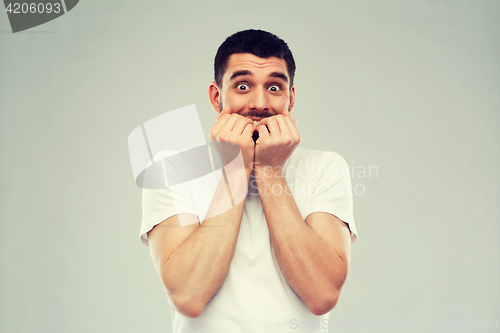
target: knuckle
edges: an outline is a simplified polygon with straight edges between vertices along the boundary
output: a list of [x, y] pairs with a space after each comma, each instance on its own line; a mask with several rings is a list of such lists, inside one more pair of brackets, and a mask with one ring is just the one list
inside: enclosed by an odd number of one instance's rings
[[217, 135], [218, 141], [223, 141], [223, 142], [227, 141], [228, 137], [229, 136], [225, 133], [219, 133], [218, 137]]

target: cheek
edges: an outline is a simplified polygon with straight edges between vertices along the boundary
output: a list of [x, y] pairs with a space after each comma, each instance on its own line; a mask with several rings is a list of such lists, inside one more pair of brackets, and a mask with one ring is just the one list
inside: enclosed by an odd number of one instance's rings
[[224, 100], [224, 106], [232, 107], [231, 108], [233, 112], [236, 112], [245, 107], [246, 103], [244, 96], [238, 95], [234, 95], [228, 94]]
[[274, 101], [273, 106], [273, 108], [277, 111], [284, 111], [282, 110], [288, 109], [289, 103], [289, 97], [287, 96], [278, 99]]

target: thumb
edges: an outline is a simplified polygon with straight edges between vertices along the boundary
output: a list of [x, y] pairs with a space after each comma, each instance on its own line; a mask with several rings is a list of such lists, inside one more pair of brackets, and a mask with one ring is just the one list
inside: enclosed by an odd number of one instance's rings
[[285, 117], [289, 117], [293, 120], [295, 124], [297, 124], [297, 120], [292, 117], [291, 116], [290, 112], [289, 111], [285, 109], [282, 114]]
[[225, 107], [216, 117], [216, 119], [219, 119], [222, 115], [226, 114], [230, 114], [231, 112], [231, 108], [229, 107]]

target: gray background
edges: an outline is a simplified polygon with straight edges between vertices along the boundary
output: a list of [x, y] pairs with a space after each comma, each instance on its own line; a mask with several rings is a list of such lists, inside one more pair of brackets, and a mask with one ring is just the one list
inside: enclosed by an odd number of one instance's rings
[[[287, 1], [179, 2], [167, 1], [106, 1], [86, 0], [62, 17], [22, 33], [12, 34], [4, 10], [0, 14], [0, 332], [171, 332], [167, 299], [151, 261], [148, 249], [139, 242], [141, 191], [133, 182], [126, 137], [135, 127], [161, 113], [196, 103], [206, 136], [214, 121], [215, 112], [210, 108], [207, 95], [216, 48], [230, 33], [247, 28], [259, 28], [271, 31], [286, 40], [293, 51], [298, 67], [296, 78], [297, 102], [293, 113], [303, 138], [301, 148], [338, 151], [355, 170], [351, 181], [365, 192], [354, 197], [359, 243], [352, 248], [352, 268], [340, 302], [331, 315], [332, 322], [367, 321], [392, 324], [422, 322], [425, 329], [404, 329], [400, 331], [426, 331], [427, 322], [439, 320], [439, 332], [447, 319], [500, 319], [499, 225], [500, 114], [500, 1], [325, 1], [317, 2]], [[376, 165], [379, 175], [358, 175], [356, 171]], [[347, 332], [382, 331], [373, 327], [343, 328]]]

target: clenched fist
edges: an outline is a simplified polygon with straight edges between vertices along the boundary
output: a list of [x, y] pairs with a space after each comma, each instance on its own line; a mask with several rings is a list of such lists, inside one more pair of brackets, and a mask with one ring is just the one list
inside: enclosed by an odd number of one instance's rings
[[256, 142], [255, 149], [255, 167], [264, 167], [281, 168], [300, 142], [300, 135], [296, 126], [296, 120], [291, 117], [289, 111], [285, 110], [282, 114], [274, 116], [261, 120], [257, 126], [259, 137]]
[[[241, 150], [243, 158], [245, 169], [251, 171], [253, 166], [254, 158], [255, 144], [252, 138], [252, 134], [257, 129], [252, 120], [235, 113], [231, 114], [231, 109], [227, 107], [216, 116], [216, 123], [210, 131], [210, 140], [217, 144], [218, 143], [232, 143], [238, 145]], [[225, 153], [222, 145], [219, 145], [219, 153], [225, 164], [230, 162], [224, 158], [231, 154]]]

